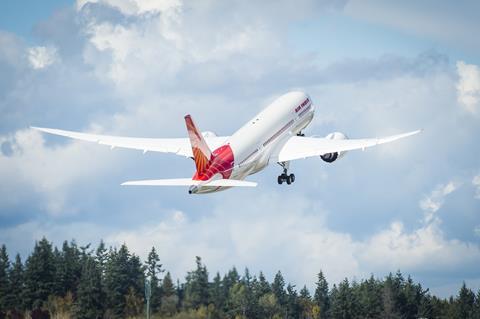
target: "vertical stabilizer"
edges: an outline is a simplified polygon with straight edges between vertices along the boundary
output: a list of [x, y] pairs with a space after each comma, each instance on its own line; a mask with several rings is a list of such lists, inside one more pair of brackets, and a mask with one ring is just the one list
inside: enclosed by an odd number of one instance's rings
[[190, 115], [186, 115], [185, 120], [188, 133], [192, 148], [192, 151], [197, 171], [197, 174], [204, 172], [207, 167], [209, 162], [211, 158], [211, 152], [203, 137], [201, 133], [195, 125]]

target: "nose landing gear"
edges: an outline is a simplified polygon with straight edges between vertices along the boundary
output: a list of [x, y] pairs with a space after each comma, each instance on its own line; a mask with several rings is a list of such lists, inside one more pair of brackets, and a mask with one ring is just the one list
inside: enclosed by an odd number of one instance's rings
[[279, 165], [281, 165], [283, 168], [283, 172], [282, 174], [278, 176], [277, 181], [279, 185], [283, 184], [283, 182], [285, 182], [289, 185], [295, 181], [295, 176], [293, 173], [289, 175], [288, 176], [288, 172], [289, 162], [280, 162]]

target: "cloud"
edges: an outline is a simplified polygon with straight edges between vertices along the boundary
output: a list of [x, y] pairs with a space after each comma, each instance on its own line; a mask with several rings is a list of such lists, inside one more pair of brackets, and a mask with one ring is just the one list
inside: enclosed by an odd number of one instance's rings
[[[476, 245], [462, 242], [456, 239], [447, 239], [440, 227], [441, 223], [440, 219], [430, 222], [410, 231], [406, 230], [402, 222], [393, 222], [387, 229], [376, 232], [363, 239], [355, 239], [345, 232], [332, 230], [328, 225], [329, 213], [323, 210], [320, 205], [300, 195], [289, 196], [287, 206], [282, 196], [273, 192], [251, 195], [250, 200], [240, 207], [233, 204], [237, 202], [234, 195], [218, 201], [212, 214], [197, 219], [184, 212], [176, 211], [171, 212], [169, 217], [153, 223], [149, 223], [138, 229], [121, 232], [107, 238], [108, 242], [118, 245], [124, 242], [142, 256], [146, 256], [151, 245], [155, 245], [167, 268], [173, 265], [172, 269], [175, 276], [182, 276], [193, 267], [194, 255], [202, 256], [209, 269], [225, 271], [233, 265], [254, 267], [253, 271], [263, 270], [269, 276], [273, 276], [278, 269], [287, 274], [287, 279], [298, 285], [311, 284], [316, 273], [322, 268], [331, 282], [338, 282], [346, 276], [350, 278], [364, 278], [374, 271], [377, 275], [398, 269], [411, 274], [432, 272], [436, 274], [446, 274], [454, 270], [458, 272], [475, 273], [476, 266], [480, 260], [480, 250]], [[446, 187], [448, 193], [452, 187]]]
[[462, 184], [454, 181], [451, 181], [446, 184], [441, 184], [436, 187], [430, 194], [426, 196], [421, 200], [419, 204], [420, 208], [424, 211], [424, 221], [429, 224], [433, 219], [436, 212], [441, 208], [444, 203], [446, 196], [457, 190], [460, 186]]
[[462, 61], [458, 61], [456, 65], [459, 78], [457, 85], [458, 95], [458, 102], [469, 112], [475, 114], [477, 113], [480, 106], [480, 69], [477, 65], [471, 64], [467, 64]]
[[434, 45], [440, 41], [444, 45], [448, 45], [456, 49], [461, 48], [468, 51], [475, 52], [480, 48], [478, 44], [471, 40], [469, 35], [472, 30], [478, 29], [479, 25], [479, 21], [472, 12], [477, 12], [479, 8], [477, 1], [465, 1], [462, 6], [452, 3], [446, 3], [441, 6], [435, 6], [436, 2], [431, 0], [420, 2], [411, 1], [397, 2], [388, 2], [376, 0], [369, 0], [365, 1], [355, 0], [351, 0], [346, 3], [345, 12], [347, 15], [373, 23], [385, 27], [393, 28], [409, 34], [414, 37], [418, 37], [421, 41], [425, 42], [429, 41]]
[[[2, 197], [9, 193], [8, 202], [17, 204], [29, 199], [22, 196], [30, 196], [28, 192], [35, 192], [45, 197], [44, 211], [54, 216], [71, 213], [75, 213], [75, 209], [65, 204], [69, 194], [70, 187], [76, 182], [108, 171], [110, 156], [109, 152], [88, 144], [71, 142], [64, 146], [51, 147], [47, 146], [41, 134], [37, 131], [27, 129], [18, 131], [13, 136], [0, 138], [8, 151], [0, 153], [0, 175], [5, 180], [10, 180], [10, 183], [5, 183], [0, 186]], [[96, 159], [90, 162], [91, 157]], [[12, 192], [13, 188], [18, 190]], [[27, 191], [22, 191], [23, 187]]]
[[35, 46], [37, 47], [32, 47], [27, 50], [28, 58], [30, 64], [33, 69], [42, 69], [47, 67], [55, 63], [58, 59], [57, 50], [55, 47]]
[[475, 197], [478, 199], [480, 199], [480, 175], [476, 175], [472, 180], [472, 184], [476, 189], [476, 193]]

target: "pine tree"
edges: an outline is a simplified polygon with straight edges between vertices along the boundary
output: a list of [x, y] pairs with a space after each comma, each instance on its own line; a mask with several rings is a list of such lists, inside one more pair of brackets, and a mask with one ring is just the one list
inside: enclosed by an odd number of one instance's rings
[[166, 315], [171, 316], [176, 313], [177, 309], [178, 299], [177, 293], [172, 280], [169, 272], [167, 272], [163, 280], [162, 285], [162, 293], [163, 293], [161, 305], [161, 313]]
[[78, 286], [78, 290], [75, 305], [75, 310], [76, 318], [81, 319], [98, 318], [102, 318], [105, 311], [105, 296], [101, 282], [101, 271], [99, 266], [95, 260], [91, 257], [86, 259], [86, 261], [82, 269], [81, 279]]
[[284, 279], [280, 271], [278, 271], [274, 278], [274, 280], [272, 284], [272, 291], [274, 294], [280, 307], [283, 309], [287, 308], [286, 307], [286, 300], [285, 283]]
[[299, 307], [299, 315], [298, 317], [302, 319], [311, 318], [313, 317], [312, 312], [313, 304], [310, 293], [305, 284], [304, 287], [300, 290], [300, 294], [298, 299]]
[[293, 285], [289, 284], [288, 284], [286, 289], [287, 293], [286, 298], [286, 308], [287, 318], [293, 318], [297, 317], [300, 312], [300, 306], [298, 296], [296, 290], [295, 290]]
[[5, 245], [2, 245], [0, 249], [0, 317], [7, 312], [9, 306], [8, 302], [9, 286], [9, 280], [8, 276], [10, 268], [10, 263], [8, 253]]
[[329, 293], [329, 289], [327, 280], [326, 280], [322, 271], [321, 270], [318, 274], [318, 279], [316, 283], [316, 287], [314, 297], [314, 303], [320, 307], [320, 317], [322, 318], [326, 318], [329, 311], [330, 306]]
[[263, 273], [261, 272], [260, 271], [259, 277], [258, 284], [255, 288], [255, 293], [256, 297], [259, 297], [263, 295], [271, 292], [271, 288]]
[[106, 266], [105, 283], [105, 287], [107, 298], [107, 304], [113, 317], [123, 317], [126, 304], [125, 297], [129, 292], [130, 287], [133, 288], [135, 295], [142, 295], [144, 278], [143, 268], [138, 257], [130, 254], [126, 245], [124, 243], [118, 251], [113, 250], [109, 253], [109, 257]]
[[461, 288], [460, 289], [459, 294], [455, 301], [458, 310], [457, 311], [458, 318], [470, 318], [472, 317], [474, 312], [475, 298], [475, 294], [468, 288], [467, 289], [466, 285], [464, 281], [463, 284]]
[[108, 257], [108, 252], [104, 242], [102, 238], [99, 244], [95, 252], [97, 264], [101, 272], [102, 278], [103, 280], [105, 273], [105, 268]]
[[227, 304], [229, 309], [229, 313], [235, 317], [247, 318], [246, 317], [248, 309], [247, 306], [248, 306], [247, 291], [246, 286], [241, 282], [236, 282], [230, 290]]
[[354, 293], [359, 304], [359, 308], [357, 313], [361, 314], [364, 318], [380, 318], [382, 313], [382, 288], [379, 282], [372, 276], [367, 280], [362, 282]]
[[8, 308], [13, 312], [19, 314], [24, 308], [24, 299], [23, 295], [24, 287], [24, 276], [23, 272], [24, 272], [23, 266], [20, 255], [18, 253], [15, 258], [15, 261], [11, 269], [9, 276], [9, 299], [8, 303], [9, 307]]
[[158, 277], [163, 271], [162, 266], [163, 265], [159, 263], [160, 259], [154, 247], [152, 247], [147, 260], [146, 265], [146, 269], [147, 275], [150, 279], [151, 288], [151, 292], [150, 303], [152, 311], [158, 311], [160, 307], [161, 301], [161, 296], [160, 281]]
[[56, 294], [63, 297], [69, 292], [76, 296], [77, 285], [78, 285], [82, 271], [82, 263], [80, 259], [80, 252], [74, 240], [70, 244], [66, 241], [64, 241], [62, 247], [62, 252], [57, 251], [54, 253], [56, 261]]
[[47, 301], [49, 296], [54, 294], [55, 290], [55, 260], [51, 244], [47, 240], [46, 237], [35, 243], [34, 252], [27, 258], [25, 266], [25, 295], [26, 307], [29, 309], [38, 309]]
[[207, 306], [209, 298], [208, 292], [209, 288], [208, 277], [208, 273], [206, 268], [201, 262], [201, 258], [197, 256], [196, 259], [196, 263], [197, 267], [196, 270], [188, 273], [186, 278], [185, 291], [185, 302], [186, 306], [194, 309], [198, 309], [202, 305]]
[[331, 311], [331, 315], [334, 319], [338, 318], [345, 319], [353, 318], [354, 314], [353, 307], [353, 297], [349, 282], [346, 277], [339, 285], [334, 294], [332, 289]]
[[213, 304], [214, 305], [216, 309], [223, 309], [223, 308], [225, 304], [225, 295], [224, 293], [222, 280], [219, 273], [217, 272], [210, 287], [209, 292], [210, 299], [209, 303]]

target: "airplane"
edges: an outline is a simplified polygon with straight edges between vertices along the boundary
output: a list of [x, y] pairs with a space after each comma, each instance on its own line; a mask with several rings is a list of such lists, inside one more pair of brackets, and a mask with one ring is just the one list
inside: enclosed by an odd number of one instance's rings
[[387, 143], [419, 133], [421, 130], [380, 138], [350, 139], [342, 132], [333, 132], [324, 137], [306, 137], [302, 131], [313, 121], [315, 110], [311, 97], [303, 91], [291, 91], [279, 97], [230, 136], [218, 136], [212, 132], [201, 132], [189, 114], [184, 117], [189, 138], [147, 138], [125, 137], [91, 134], [32, 126], [31, 128], [47, 133], [110, 146], [112, 149], [116, 147], [165, 153], [172, 153], [194, 159], [196, 170], [192, 178], [163, 179], [128, 181], [120, 185], [167, 186], [188, 186], [189, 194], [202, 194], [220, 191], [235, 187], [255, 187], [257, 183], [244, 180], [247, 176], [257, 173], [272, 163], [277, 163], [284, 169], [277, 179], [278, 184], [292, 184], [295, 180], [294, 173], [288, 174], [289, 163], [294, 160], [318, 156], [327, 163], [332, 163], [343, 157], [348, 151], [365, 148]]

